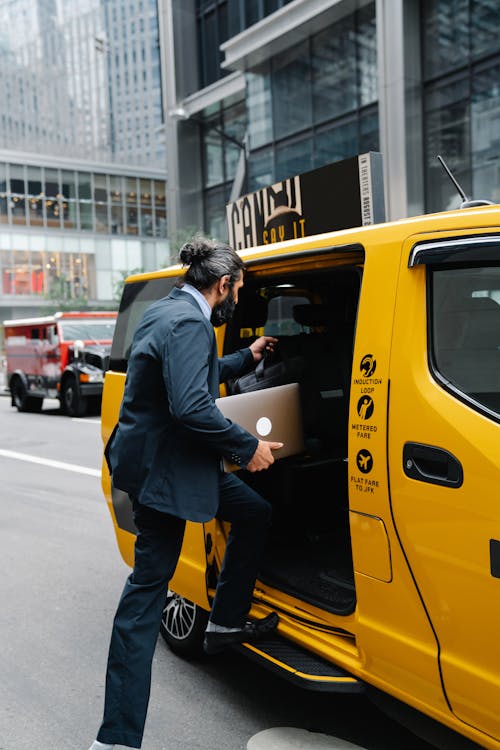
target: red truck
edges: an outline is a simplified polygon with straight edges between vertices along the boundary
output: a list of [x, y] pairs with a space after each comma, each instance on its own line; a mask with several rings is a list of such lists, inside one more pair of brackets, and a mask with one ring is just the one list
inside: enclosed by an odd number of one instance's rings
[[12, 406], [23, 412], [37, 412], [41, 410], [44, 398], [59, 398], [62, 409], [67, 415], [77, 417], [84, 416], [90, 404], [98, 404], [102, 395], [104, 375], [109, 365], [109, 357], [117, 313], [112, 311], [98, 312], [79, 311], [75, 312], [58, 312], [48, 316], [4, 321], [6, 359], [7, 365], [7, 384], [10, 391]]

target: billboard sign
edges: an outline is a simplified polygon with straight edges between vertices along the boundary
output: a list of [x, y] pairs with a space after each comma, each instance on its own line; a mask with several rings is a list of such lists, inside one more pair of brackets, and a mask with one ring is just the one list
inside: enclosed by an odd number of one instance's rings
[[368, 152], [284, 180], [241, 197], [227, 205], [226, 212], [228, 225], [229, 243], [237, 250], [342, 229], [385, 221], [385, 210], [381, 153]]

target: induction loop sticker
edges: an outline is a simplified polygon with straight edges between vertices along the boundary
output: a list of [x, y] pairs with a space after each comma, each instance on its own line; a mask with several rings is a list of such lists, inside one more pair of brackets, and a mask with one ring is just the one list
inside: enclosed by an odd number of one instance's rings
[[257, 434], [263, 437], [267, 436], [271, 431], [272, 427], [272, 423], [270, 419], [266, 417], [262, 417], [257, 420], [256, 427]]

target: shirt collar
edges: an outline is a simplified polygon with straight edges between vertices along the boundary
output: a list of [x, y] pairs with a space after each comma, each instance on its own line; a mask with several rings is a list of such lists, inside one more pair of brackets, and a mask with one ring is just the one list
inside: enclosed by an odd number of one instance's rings
[[204, 316], [210, 321], [212, 310], [209, 304], [203, 294], [197, 289], [191, 285], [186, 282], [180, 289], [192, 295], [198, 303]]

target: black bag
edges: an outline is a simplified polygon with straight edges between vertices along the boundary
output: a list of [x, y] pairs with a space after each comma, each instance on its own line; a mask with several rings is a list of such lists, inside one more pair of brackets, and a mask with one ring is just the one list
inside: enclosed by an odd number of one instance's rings
[[231, 389], [231, 394], [236, 394], [259, 390], [268, 388], [293, 382], [298, 382], [305, 368], [305, 363], [304, 358], [300, 356], [296, 356], [286, 360], [275, 360], [275, 356], [271, 355], [265, 355], [253, 371], [234, 380]]

